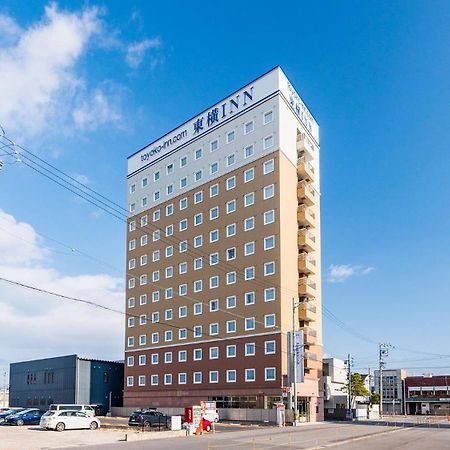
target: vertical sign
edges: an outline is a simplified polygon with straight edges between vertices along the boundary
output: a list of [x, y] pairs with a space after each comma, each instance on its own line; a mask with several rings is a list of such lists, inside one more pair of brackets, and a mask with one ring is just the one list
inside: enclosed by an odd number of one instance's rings
[[303, 331], [294, 331], [294, 362], [296, 369], [296, 382], [299, 383], [304, 381], [304, 360], [303, 362], [304, 354], [304, 350]]

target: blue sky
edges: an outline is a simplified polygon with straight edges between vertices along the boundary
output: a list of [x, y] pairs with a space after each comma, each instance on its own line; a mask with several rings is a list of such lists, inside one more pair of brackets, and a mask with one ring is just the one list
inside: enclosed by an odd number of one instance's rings
[[[162, 2], [30, 2], [25, 9], [21, 2], [4, 0], [0, 8], [0, 122], [9, 136], [114, 200], [125, 205], [126, 156], [279, 63], [321, 125], [323, 297], [325, 307], [346, 325], [324, 318], [324, 351], [342, 358], [349, 352], [354, 353], [356, 368], [375, 364], [378, 347], [350, 333], [346, 324], [372, 341], [388, 341], [398, 347], [390, 353], [390, 367], [450, 366], [450, 360], [399, 349], [448, 354], [450, 211], [448, 173], [449, 112], [450, 4], [444, 1], [245, 2], [208, 3]], [[122, 307], [121, 282], [125, 265], [125, 230], [123, 224], [78, 199], [19, 164], [6, 165], [0, 173], [0, 250], [0, 270], [13, 277]], [[11, 360], [74, 352], [105, 352], [104, 358], [122, 358], [122, 319], [99, 314], [102, 325], [93, 322], [86, 325], [91, 336], [101, 333], [113, 340], [106, 348], [78, 339], [75, 325], [66, 344], [22, 343], [0, 355], [0, 366]], [[46, 299], [37, 310], [34, 295], [0, 287], [0, 300], [4, 322], [0, 328], [0, 337], [20, 327], [45, 335], [65, 309]], [[116, 273], [36, 235], [37, 231], [91, 253], [119, 268]], [[94, 314], [81, 308], [69, 312], [81, 322]]]

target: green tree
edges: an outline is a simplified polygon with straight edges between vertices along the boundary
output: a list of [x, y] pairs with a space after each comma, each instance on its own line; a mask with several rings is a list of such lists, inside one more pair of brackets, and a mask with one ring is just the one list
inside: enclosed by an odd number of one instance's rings
[[377, 393], [373, 393], [370, 397], [370, 403], [373, 404], [380, 404], [380, 395]]
[[[356, 397], [363, 396], [368, 396], [369, 392], [366, 388], [362, 377], [360, 373], [354, 372], [351, 376], [351, 403], [352, 409], [356, 402]], [[343, 390], [348, 393], [349, 392], [348, 379], [347, 375], [347, 382]]]

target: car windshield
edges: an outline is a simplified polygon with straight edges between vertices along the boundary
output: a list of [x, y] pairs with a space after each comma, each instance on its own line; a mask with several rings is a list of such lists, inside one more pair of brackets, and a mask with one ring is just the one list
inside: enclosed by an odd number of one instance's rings
[[46, 416], [46, 417], [54, 415], [56, 413], [53, 411], [49, 411], [45, 412], [44, 416]]

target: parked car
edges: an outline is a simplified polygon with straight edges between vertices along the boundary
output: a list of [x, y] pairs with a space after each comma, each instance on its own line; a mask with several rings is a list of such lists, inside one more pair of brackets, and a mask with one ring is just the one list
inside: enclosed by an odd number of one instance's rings
[[209, 420], [204, 417], [203, 418], [202, 422], [203, 426], [203, 431], [210, 432], [212, 428], [212, 421]]
[[146, 428], [150, 428], [152, 426], [162, 426], [169, 429], [170, 421], [170, 417], [154, 409], [135, 410], [130, 416], [128, 422], [128, 426], [141, 426]]
[[203, 417], [210, 422], [215, 422], [216, 424], [219, 420], [219, 414], [217, 409], [206, 409], [206, 410]]
[[101, 424], [97, 418], [93, 417], [82, 411], [74, 410], [56, 410], [52, 411], [48, 411], [40, 418], [40, 426], [48, 430], [54, 430], [61, 432], [67, 429], [88, 429], [95, 430], [99, 428]]
[[92, 417], [95, 415], [95, 411], [93, 407], [89, 405], [73, 404], [51, 404], [49, 408], [50, 411], [58, 411], [63, 410], [80, 411], [85, 413], [89, 416], [93, 416]]
[[10, 408], [0, 413], [0, 424], [3, 423], [8, 416], [19, 412], [25, 410], [25, 408]]
[[39, 424], [41, 418], [45, 411], [41, 411], [35, 408], [25, 409], [26, 410], [19, 411], [6, 417], [4, 421], [4, 425], [13, 425], [22, 426], [26, 424], [29, 425], [35, 424]]

